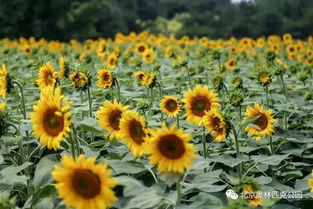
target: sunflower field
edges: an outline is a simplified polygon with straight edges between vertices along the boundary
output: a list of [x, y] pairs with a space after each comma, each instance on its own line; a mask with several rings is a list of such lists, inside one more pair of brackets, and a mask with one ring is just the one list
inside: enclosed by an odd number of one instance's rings
[[84, 209], [102, 209], [106, 208], [133, 209], [157, 208], [162, 209], [282, 209], [313, 208], [313, 153], [313, 36], [303, 40], [295, 39], [290, 35], [261, 37], [255, 40], [250, 38], [216, 39], [167, 36], [133, 32], [127, 35], [119, 33], [113, 38], [99, 38], [95, 40], [60, 42], [31, 37], [14, 40], [4, 38], [0, 42], [0, 209], [63, 209], [67, 208]]

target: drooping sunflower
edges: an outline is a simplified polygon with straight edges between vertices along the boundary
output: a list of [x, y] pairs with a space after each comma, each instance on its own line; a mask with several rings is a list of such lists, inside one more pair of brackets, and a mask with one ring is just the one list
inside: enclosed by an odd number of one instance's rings
[[258, 196], [258, 192], [260, 192], [256, 189], [249, 185], [245, 186], [244, 185], [243, 190], [245, 199], [249, 202], [248, 203], [254, 207], [256, 207], [260, 205], [261, 204], [261, 200], [263, 200], [259, 197]]
[[192, 166], [192, 158], [196, 157], [194, 151], [196, 148], [190, 143], [191, 135], [183, 132], [183, 129], [176, 129], [176, 126], [174, 125], [170, 128], [165, 127], [167, 126], [163, 122], [162, 128], [158, 129], [152, 133], [151, 139], [146, 143], [146, 150], [147, 154], [152, 154], [149, 158], [149, 163], [153, 165], [158, 164], [158, 170], [162, 172], [171, 173], [183, 173], [184, 171]]
[[180, 105], [177, 98], [175, 97], [170, 96], [166, 96], [161, 100], [160, 105], [161, 110], [165, 113], [170, 117], [176, 117], [180, 110]]
[[100, 88], [107, 88], [112, 87], [112, 86], [114, 82], [113, 73], [110, 71], [106, 69], [102, 69], [98, 71], [98, 79], [97, 86]]
[[145, 86], [149, 88], [155, 87], [154, 86], [156, 82], [156, 78], [154, 73], [149, 73], [151, 74], [146, 75], [148, 74], [144, 75], [144, 77], [142, 78], [141, 85], [144, 86]]
[[9, 94], [13, 88], [12, 79], [10, 75], [8, 73], [6, 69], [6, 66], [3, 64], [0, 70], [0, 95], [4, 100], [6, 97], [8, 92]]
[[197, 84], [195, 88], [193, 90], [189, 89], [184, 95], [184, 99], [182, 100], [185, 104], [184, 106], [186, 110], [185, 114], [187, 122], [198, 125], [201, 125], [203, 117], [204, 117], [206, 111], [220, 107], [220, 105], [218, 102], [218, 97], [216, 93], [215, 92], [208, 89], [208, 86], [202, 86], [198, 84]]
[[81, 72], [75, 72], [69, 75], [69, 79], [72, 81], [72, 85], [76, 88], [81, 89], [79, 90], [84, 90], [91, 85], [91, 81], [90, 77], [87, 73]]
[[86, 159], [82, 154], [75, 160], [71, 157], [65, 155], [62, 157], [61, 162], [62, 166], [56, 165], [55, 164], [54, 169], [51, 173], [53, 177], [57, 182], [55, 186], [58, 192], [58, 196], [64, 200], [66, 206], [70, 208], [83, 209], [89, 208], [98, 209], [102, 209], [110, 207], [117, 199], [112, 189], [117, 185], [117, 180], [111, 177], [112, 171], [107, 168], [108, 167], [106, 163], [102, 163], [96, 164], [95, 161], [96, 159], [91, 157]]
[[132, 153], [134, 157], [138, 157], [142, 155], [144, 152], [144, 142], [146, 141], [147, 131], [145, 122], [143, 116], [141, 116], [136, 112], [130, 111], [128, 111], [124, 113], [123, 112], [123, 116], [120, 120], [120, 127], [119, 138], [125, 142]]
[[228, 68], [226, 69], [232, 70], [236, 67], [237, 63], [236, 59], [232, 58], [228, 60], [225, 64], [225, 66]]
[[247, 107], [245, 114], [245, 119], [249, 119], [255, 117], [259, 117], [251, 124], [254, 126], [247, 126], [244, 130], [250, 135], [266, 135], [271, 136], [274, 131], [274, 124], [276, 120], [273, 118], [272, 114], [272, 110], [264, 110], [264, 107], [259, 105], [260, 104], [256, 103], [255, 102], [254, 107], [250, 106]]
[[59, 74], [59, 78], [68, 78], [70, 73], [69, 65], [66, 61], [64, 57], [63, 56], [59, 58], [59, 66], [60, 70]]
[[56, 82], [57, 77], [57, 73], [55, 72], [54, 68], [50, 62], [48, 62], [46, 63], [40, 67], [39, 72], [39, 77], [36, 81], [40, 89], [42, 89], [49, 86], [50, 87], [54, 87], [54, 86]]
[[110, 132], [110, 138], [118, 137], [118, 134], [120, 130], [120, 120], [125, 112], [128, 110], [128, 106], [124, 106], [115, 99], [114, 98], [114, 102], [112, 103], [108, 101], [105, 101], [103, 106], [100, 106], [99, 110], [97, 111], [96, 116], [98, 120], [99, 126]]
[[41, 145], [45, 146], [49, 149], [53, 149], [55, 150], [59, 149], [62, 138], [69, 136], [70, 128], [72, 121], [70, 118], [71, 114], [69, 111], [71, 107], [71, 103], [61, 94], [61, 88], [59, 87], [54, 90], [53, 87], [47, 87], [42, 89], [41, 94], [40, 100], [33, 106], [34, 112], [30, 113], [30, 120], [33, 126], [33, 135], [40, 140]]
[[264, 70], [260, 70], [262, 71], [258, 72], [257, 78], [260, 84], [264, 86], [265, 86], [271, 83], [272, 80], [271, 75], [270, 73]]
[[210, 134], [214, 137], [215, 141], [219, 142], [223, 142], [225, 139], [227, 135], [227, 134], [226, 122], [222, 114], [216, 109], [213, 109], [208, 112], [207, 111], [203, 119], [203, 124], [208, 131], [210, 131]]

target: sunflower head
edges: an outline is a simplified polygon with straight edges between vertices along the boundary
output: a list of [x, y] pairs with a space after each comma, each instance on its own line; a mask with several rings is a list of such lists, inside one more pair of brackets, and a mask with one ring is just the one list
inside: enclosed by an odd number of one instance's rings
[[273, 134], [274, 130], [274, 124], [276, 120], [273, 118], [272, 114], [272, 110], [265, 110], [263, 106], [261, 106], [257, 103], [256, 102], [252, 108], [252, 106], [248, 106], [245, 113], [245, 120], [254, 119], [252, 118], [256, 119], [244, 129], [250, 135], [263, 135], [270, 136]]
[[313, 193], [313, 169], [312, 171], [312, 178], [308, 179], [308, 183], [311, 189], [311, 193]]
[[269, 85], [271, 83], [272, 79], [272, 75], [267, 70], [262, 68], [263, 69], [259, 69], [257, 73], [257, 79], [259, 83], [263, 86]]
[[147, 74], [143, 76], [141, 83], [142, 86], [145, 86], [149, 88], [153, 88], [156, 84], [156, 80], [157, 81], [154, 73], [149, 73], [151, 74]]
[[195, 147], [190, 143], [191, 135], [183, 132], [183, 129], [176, 129], [176, 126], [174, 125], [170, 128], [166, 127], [164, 122], [162, 128], [156, 130], [152, 132], [151, 140], [147, 141], [145, 145], [147, 154], [150, 154], [149, 163], [153, 165], [158, 164], [158, 170], [162, 172], [169, 173], [184, 173], [184, 171], [192, 166], [192, 159], [196, 157], [195, 152], [194, 154]]
[[7, 94], [11, 92], [14, 87], [13, 84], [13, 80], [11, 76], [8, 73], [6, 69], [6, 65], [5, 67], [4, 63], [0, 69], [0, 96], [4, 99], [5, 99]]
[[117, 65], [117, 58], [114, 54], [110, 54], [112, 55], [108, 56], [107, 61], [107, 66], [112, 69], [113, 67], [114, 69]]
[[230, 59], [225, 63], [225, 67], [230, 70], [236, 69], [235, 68], [237, 64], [237, 63], [236, 59], [232, 58]]
[[262, 204], [261, 203], [262, 199], [260, 197], [259, 190], [253, 185], [245, 185], [243, 188], [243, 195], [246, 200], [250, 205], [254, 207], [257, 207]]
[[143, 81], [143, 80], [146, 76], [146, 73], [143, 71], [138, 71], [134, 73], [134, 77], [137, 79], [138, 83], [138, 85], [141, 85]]
[[72, 123], [71, 117], [71, 113], [69, 111], [71, 107], [71, 103], [61, 94], [61, 88], [54, 89], [53, 87], [46, 87], [42, 89], [40, 99], [37, 103], [33, 108], [34, 112], [30, 113], [30, 120], [32, 124], [33, 128], [33, 135], [40, 140], [41, 144], [49, 149], [53, 149], [55, 150], [59, 149], [63, 137], [69, 137], [70, 127]]
[[74, 72], [69, 75], [69, 80], [71, 80], [73, 86], [79, 90], [85, 90], [91, 86], [91, 77], [90, 73], [84, 70], [79, 70], [75, 72]]
[[219, 110], [215, 109], [214, 109], [207, 112], [206, 113], [203, 119], [203, 124], [204, 126], [210, 133], [214, 138], [215, 141], [220, 142], [224, 141], [226, 138], [229, 132], [229, 126], [225, 119], [223, 115]]
[[107, 168], [108, 167], [106, 163], [96, 163], [96, 158], [85, 158], [82, 154], [75, 160], [71, 157], [64, 155], [61, 160], [61, 166], [58, 165], [54, 166], [54, 170], [51, 172], [52, 176], [57, 182], [55, 186], [58, 192], [59, 198], [64, 199], [65, 205], [70, 208], [84, 209], [87, 208], [101, 209], [110, 207], [117, 199], [112, 189], [116, 186], [117, 182], [115, 178], [111, 178], [112, 171]]
[[109, 88], [113, 86], [114, 84], [114, 77], [113, 73], [109, 70], [106, 69], [102, 69], [98, 71], [98, 77], [97, 86], [100, 88]]
[[156, 58], [156, 54], [150, 49], [148, 50], [146, 50], [142, 57], [145, 62], [150, 64], [153, 63]]
[[57, 77], [57, 73], [55, 72], [54, 68], [50, 62], [48, 62], [44, 64], [39, 68], [39, 78], [37, 79], [37, 83], [40, 89], [42, 89], [46, 87], [54, 87], [54, 86], [56, 82]]
[[146, 125], [144, 119], [144, 117], [139, 115], [137, 112], [130, 111], [126, 111], [120, 120], [120, 127], [119, 125], [120, 130], [119, 135], [118, 137], [126, 143], [129, 149], [132, 153], [134, 157], [136, 157], [141, 156], [144, 152], [144, 142], [146, 141], [147, 137], [147, 132]]
[[228, 99], [229, 103], [236, 107], [240, 106], [243, 102], [244, 98], [244, 95], [242, 91], [240, 90], [233, 90], [233, 92], [232, 90], [228, 96]]
[[160, 105], [161, 110], [165, 113], [170, 117], [174, 117], [177, 116], [180, 110], [180, 105], [177, 98], [175, 97], [170, 96], [166, 96], [161, 100]]
[[216, 90], [221, 90], [224, 86], [224, 81], [225, 77], [221, 75], [217, 74], [212, 78], [212, 84]]
[[65, 59], [63, 56], [59, 58], [59, 66], [60, 70], [59, 75], [60, 78], [69, 78], [70, 72], [70, 68], [69, 64]]
[[118, 136], [120, 129], [120, 121], [124, 113], [128, 110], [128, 106], [124, 106], [115, 99], [114, 98], [114, 102], [112, 103], [108, 101], [105, 101], [103, 106], [100, 107], [96, 114], [98, 121], [100, 127], [103, 128], [109, 132], [110, 132], [110, 139]]
[[197, 84], [195, 88], [191, 90], [190, 88], [184, 95], [184, 99], [182, 100], [185, 104], [184, 106], [186, 111], [185, 115], [187, 118], [186, 117], [187, 122], [197, 125], [201, 125], [203, 117], [204, 117], [206, 111], [220, 107], [220, 105], [218, 102], [218, 98], [217, 93], [208, 89], [208, 86], [201, 86]]
[[148, 50], [149, 50], [148, 46], [144, 43], [138, 43], [137, 45], [136, 43], [135, 50], [138, 55], [142, 55]]
[[232, 84], [237, 88], [241, 88], [243, 83], [242, 78], [239, 76], [234, 76], [231, 81]]

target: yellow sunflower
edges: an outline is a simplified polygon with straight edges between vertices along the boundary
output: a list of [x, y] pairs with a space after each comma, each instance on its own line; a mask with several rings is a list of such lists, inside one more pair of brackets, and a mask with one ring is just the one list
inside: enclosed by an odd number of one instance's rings
[[107, 62], [107, 66], [110, 68], [115, 68], [117, 64], [117, 57], [114, 55], [110, 55], [109, 57], [108, 55]]
[[136, 157], [141, 156], [144, 152], [144, 142], [146, 141], [147, 131], [145, 122], [143, 116], [140, 116], [137, 112], [129, 111], [128, 111], [123, 114], [123, 116], [120, 120], [120, 129], [119, 138], [125, 142], [132, 153], [134, 157]]
[[213, 109], [206, 113], [203, 119], [203, 124], [208, 131], [210, 131], [210, 134], [214, 137], [215, 141], [220, 142], [226, 141], [225, 140], [227, 133], [226, 127], [226, 123], [223, 116], [217, 109]]
[[135, 49], [137, 54], [142, 55], [143, 55], [148, 48], [148, 46], [144, 43], [138, 43], [137, 45], [136, 43]]
[[146, 76], [146, 73], [143, 71], [139, 71], [134, 73], [134, 77], [137, 79], [139, 84], [142, 85], [143, 80]]
[[6, 103], [5, 102], [1, 102], [0, 105], [0, 113], [5, 111]]
[[[313, 193], [313, 177], [309, 179], [308, 178], [308, 183], [311, 189], [311, 193]], [[312, 171], [312, 177], [313, 175], [313, 169]]]
[[147, 74], [143, 76], [141, 83], [142, 86], [151, 87], [153, 87], [156, 81], [156, 78], [154, 73], [150, 73], [150, 74], [147, 75]]
[[106, 69], [102, 69], [98, 71], [98, 79], [97, 86], [100, 88], [107, 88], [112, 86], [113, 84], [113, 73], [110, 71]]
[[216, 93], [215, 92], [208, 89], [208, 86], [200, 86], [198, 83], [195, 88], [193, 90], [189, 89], [184, 95], [184, 99], [182, 100], [185, 104], [184, 106], [186, 111], [185, 115], [187, 118], [186, 117], [187, 122], [198, 125], [201, 125], [203, 117], [204, 117], [206, 111], [220, 107], [220, 105], [218, 102], [218, 97]]
[[34, 112], [30, 113], [30, 120], [33, 126], [33, 135], [40, 140], [41, 146], [47, 146], [48, 149], [52, 149], [56, 150], [59, 149], [61, 141], [63, 137], [68, 137], [70, 130], [70, 126], [72, 122], [70, 118], [71, 114], [69, 111], [71, 107], [71, 103], [61, 94], [61, 88], [59, 87], [54, 91], [53, 87], [47, 87], [42, 89], [40, 99], [37, 104], [33, 106]]
[[59, 58], [59, 78], [68, 78], [70, 72], [69, 71], [69, 66], [64, 57], [63, 56]]
[[174, 117], [177, 116], [180, 110], [180, 105], [177, 98], [175, 97], [170, 96], [166, 96], [161, 100], [160, 105], [161, 110], [165, 113], [170, 117]]
[[118, 137], [118, 134], [120, 130], [120, 120], [125, 112], [128, 110], [128, 106], [124, 106], [115, 99], [114, 98], [114, 102], [112, 103], [108, 101], [105, 101], [103, 106], [100, 106], [99, 110], [97, 111], [96, 116], [98, 120], [99, 126], [110, 132], [110, 138]]
[[7, 90], [7, 87], [8, 83], [7, 82], [8, 74], [6, 68], [7, 67], [3, 64], [0, 70], [0, 95], [4, 100], [6, 97], [8, 88]]
[[150, 48], [149, 50], [145, 50], [147, 51], [143, 54], [143, 59], [145, 62], [150, 64], [153, 63], [154, 59], [155, 61], [156, 55]]
[[236, 67], [237, 63], [236, 59], [232, 58], [228, 60], [225, 64], [225, 66], [228, 68], [226, 69], [232, 70]]
[[72, 81], [72, 85], [77, 88], [83, 88], [87, 86], [90, 82], [88, 77], [85, 73], [81, 72], [76, 72], [74, 73], [73, 73], [69, 75], [69, 79]]
[[276, 120], [273, 118], [272, 114], [272, 110], [264, 110], [263, 106], [260, 106], [257, 102], [256, 104], [255, 102], [254, 107], [248, 106], [245, 113], [245, 119], [249, 119], [255, 117], [259, 117], [251, 124], [254, 126], [247, 126], [245, 129], [246, 132], [251, 135], [267, 135], [271, 136], [274, 131], [274, 124]]
[[117, 180], [111, 177], [112, 171], [107, 168], [108, 167], [106, 163], [95, 164], [96, 159], [91, 157], [86, 159], [82, 154], [75, 160], [71, 157], [65, 155], [62, 157], [61, 162], [62, 166], [56, 165], [55, 164], [54, 169], [51, 173], [53, 177], [57, 182], [55, 186], [58, 192], [59, 198], [64, 199], [65, 205], [69, 208], [84, 209], [88, 208], [97, 209], [102, 209], [110, 207], [117, 199], [112, 189], [117, 185]]
[[49, 86], [53, 88], [56, 82], [57, 74], [54, 69], [54, 68], [51, 63], [48, 62], [46, 63], [40, 67], [39, 72], [39, 77], [36, 82], [41, 90], [42, 89]]
[[153, 165], [158, 164], [158, 170], [162, 172], [171, 173], [169, 172], [178, 173], [183, 173], [184, 171], [192, 166], [192, 158], [196, 157], [194, 151], [196, 148], [190, 143], [191, 135], [184, 133], [182, 128], [177, 130], [175, 124], [170, 128], [166, 127], [164, 122], [162, 128], [158, 129], [152, 133], [151, 140], [147, 141], [145, 149], [147, 154], [152, 154], [149, 158], [149, 163]]
[[260, 205], [261, 204], [261, 200], [263, 200], [259, 197], [258, 196], [258, 192], [260, 191], [256, 191], [258, 190], [252, 188], [252, 186], [248, 185], [249, 186], [244, 186], [243, 190], [245, 199], [249, 202], [249, 204], [253, 206], [254, 207], [256, 207]]

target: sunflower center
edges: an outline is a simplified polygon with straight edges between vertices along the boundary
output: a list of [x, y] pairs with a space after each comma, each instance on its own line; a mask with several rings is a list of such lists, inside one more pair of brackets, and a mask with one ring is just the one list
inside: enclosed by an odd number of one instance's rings
[[186, 150], [185, 151], [185, 147], [181, 139], [175, 135], [174, 134], [170, 134], [170, 135], [163, 136], [158, 143], [158, 148], [162, 155], [166, 157], [166, 158], [175, 159], [182, 157]]
[[205, 115], [205, 111], [206, 111], [210, 110], [210, 106], [211, 106], [209, 101], [206, 97], [202, 96], [198, 96], [194, 98], [193, 99], [191, 103], [191, 107], [192, 113], [196, 115], [196, 116], [203, 117]]
[[53, 77], [52, 72], [48, 71], [50, 72], [46, 72], [45, 77], [45, 81], [46, 85], [52, 85], [53, 83]]
[[139, 46], [138, 49], [139, 52], [141, 53], [145, 51], [145, 47], [143, 46]]
[[230, 65], [231, 67], [235, 65], [233, 64], [235, 64], [233, 60], [232, 59], [229, 63], [229, 67]]
[[220, 118], [216, 117], [213, 117], [212, 120], [212, 124], [213, 128], [215, 131], [219, 131], [221, 128], [220, 129], [221, 123], [221, 122]]
[[141, 123], [136, 120], [132, 120], [130, 123], [129, 128], [129, 132], [131, 137], [135, 142], [135, 143], [139, 144], [139, 145], [143, 143], [144, 141], [143, 139], [146, 135], [141, 124]]
[[122, 114], [123, 113], [119, 110], [114, 110], [110, 113], [109, 117], [109, 121], [110, 125], [114, 130], [118, 130], [120, 129], [119, 126], [120, 121]]
[[177, 110], [177, 106], [178, 106], [176, 101], [172, 99], [168, 100], [165, 106], [166, 106], [166, 108], [169, 112], [173, 112]]
[[259, 116], [259, 118], [255, 120], [252, 124], [257, 126], [262, 130], [263, 130], [267, 128], [268, 122], [267, 116], [263, 113], [262, 112]]
[[48, 134], [52, 136], [57, 136], [62, 130], [63, 132], [64, 124], [64, 120], [63, 116], [60, 116], [55, 114], [56, 110], [49, 110], [44, 114], [43, 121], [43, 125], [45, 130]]
[[89, 199], [94, 197], [100, 193], [101, 191], [101, 182], [98, 176], [93, 173], [89, 170], [79, 169], [81, 170], [75, 170], [72, 179], [72, 185], [75, 192], [84, 198]]
[[109, 81], [110, 76], [108, 75], [110, 74], [105, 73], [103, 76], [103, 80], [105, 81]]
[[116, 59], [112, 58], [110, 60], [110, 65], [114, 65], [115, 64], [115, 60]]

